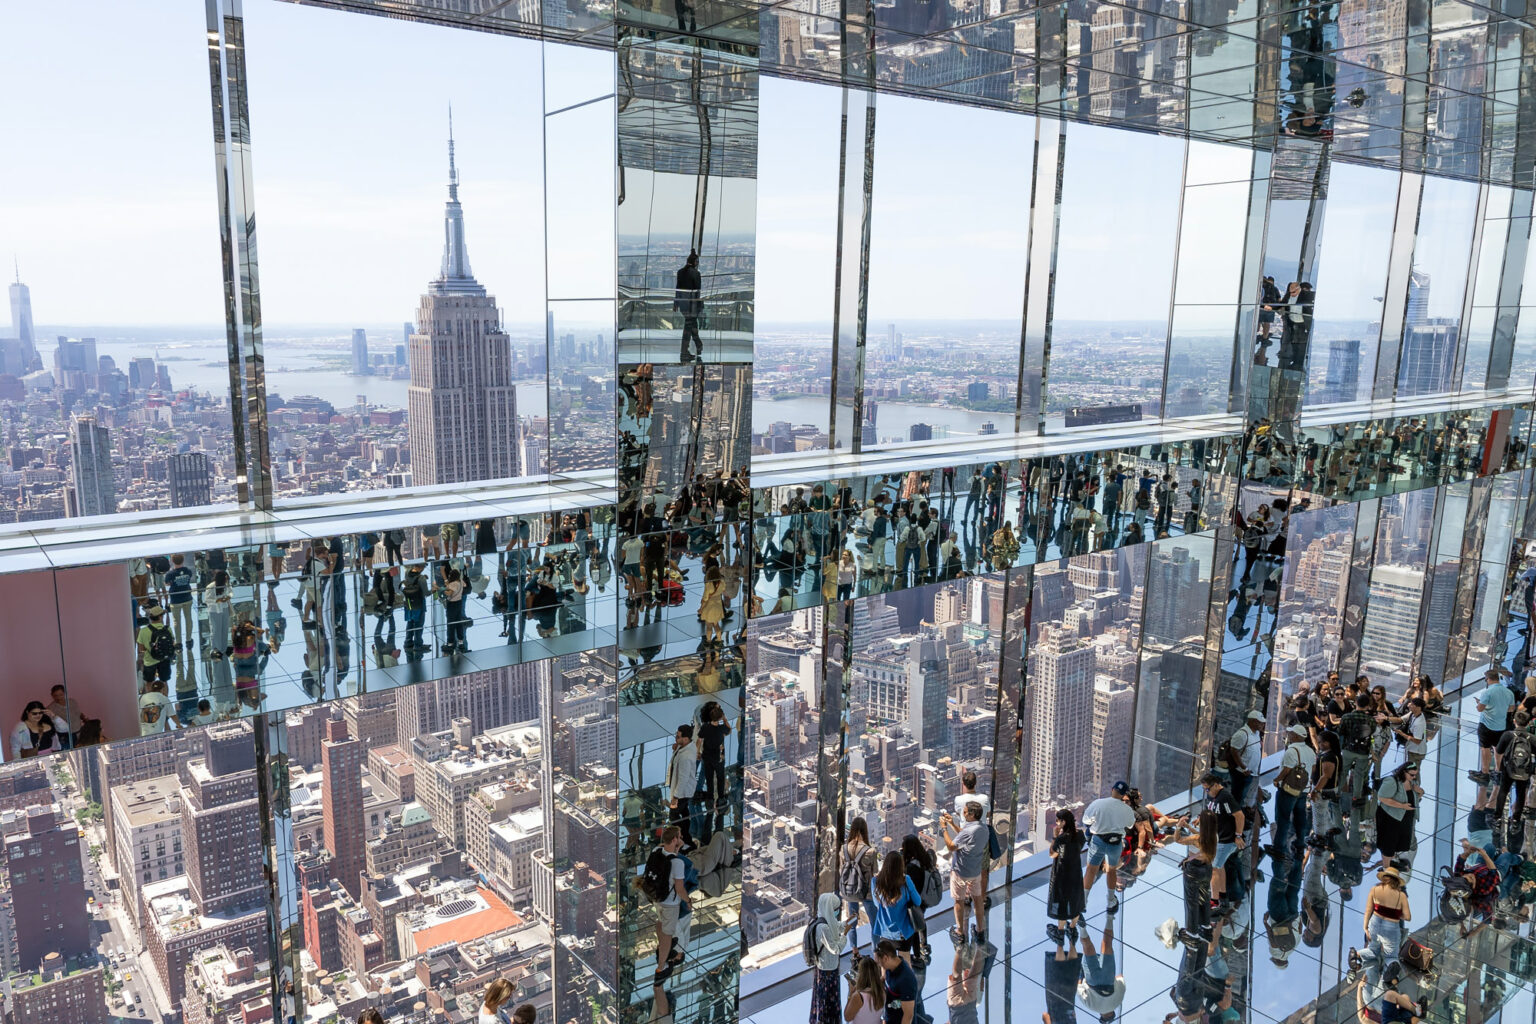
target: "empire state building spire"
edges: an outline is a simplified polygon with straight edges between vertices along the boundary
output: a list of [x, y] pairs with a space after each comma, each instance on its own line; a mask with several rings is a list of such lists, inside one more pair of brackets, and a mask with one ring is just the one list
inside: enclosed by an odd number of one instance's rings
[[458, 182], [450, 107], [448, 146], [449, 164], [448, 199], [445, 210], [445, 242], [440, 275], [429, 287], [433, 294], [485, 295], [485, 290], [474, 278], [468, 261], [462, 208], [458, 198]]

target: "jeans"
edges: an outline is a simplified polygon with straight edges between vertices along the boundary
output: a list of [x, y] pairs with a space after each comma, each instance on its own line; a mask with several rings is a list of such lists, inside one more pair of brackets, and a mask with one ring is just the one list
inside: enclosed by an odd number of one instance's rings
[[1397, 958], [1399, 946], [1403, 937], [1404, 929], [1403, 922], [1387, 919], [1375, 914], [1366, 930], [1371, 939], [1361, 956], [1367, 961], [1373, 961], [1378, 968], [1384, 968]]
[[1276, 795], [1274, 845], [1283, 855], [1288, 853], [1287, 840], [1290, 840], [1297, 852], [1301, 849], [1304, 837], [1308, 833], [1306, 793], [1293, 795], [1280, 787]]
[[1372, 765], [1368, 754], [1345, 751], [1341, 753], [1341, 801], [1346, 790], [1351, 794], [1351, 801], [1357, 801], [1364, 796], [1366, 782]]
[[686, 846], [694, 846], [691, 827], [691, 797], [675, 797], [676, 807], [670, 809], [669, 814], [670, 819], [669, 824], [674, 825], [680, 828], [683, 840]]
[[1331, 797], [1326, 797], [1319, 795], [1312, 800], [1313, 828], [1319, 835], [1326, 835], [1331, 828], [1340, 827], [1341, 821], [1337, 796]]
[[408, 650], [421, 646], [425, 612], [424, 606], [406, 608], [404, 616], [406, 624], [406, 638], [405, 643]]
[[846, 918], [849, 922], [848, 937], [853, 949], [857, 949], [859, 944], [857, 931], [859, 909], [863, 909], [870, 924], [871, 940], [872, 945], [876, 937], [873, 933], [875, 916], [875, 905], [873, 900], [867, 899], [855, 901], [844, 899], [844, 907]]

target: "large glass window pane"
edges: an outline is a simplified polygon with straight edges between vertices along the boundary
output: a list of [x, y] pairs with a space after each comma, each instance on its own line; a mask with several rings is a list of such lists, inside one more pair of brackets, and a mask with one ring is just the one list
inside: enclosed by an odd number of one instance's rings
[[1047, 387], [1047, 427], [1053, 429], [1109, 419], [1133, 419], [1156, 415], [1161, 398], [1185, 144], [1180, 140], [1073, 123], [1067, 138]]
[[1397, 197], [1397, 175], [1390, 171], [1337, 162], [1330, 169], [1329, 191], [1315, 273], [1317, 279], [1312, 357], [1309, 363], [1307, 407], [1369, 399], [1380, 334], [1381, 308], [1392, 241]]
[[0, 326], [0, 406], [10, 458], [0, 482], [0, 523], [37, 520], [234, 502], [235, 471], [209, 89], [209, 60], [203, 4], [180, 1], [141, 11], [99, 2], [80, 7], [8, 5], [0, 12], [0, 37], [13, 43], [0, 67], [0, 136], [7, 140], [8, 157], [0, 163], [0, 249], [6, 256], [9, 326]]
[[[869, 332], [866, 347], [863, 436], [865, 445], [1010, 432], [1015, 413], [1030, 204], [1029, 170], [1034, 150], [1033, 121], [1014, 114], [902, 97], [881, 98], [878, 104], [869, 279]], [[969, 180], [977, 187], [953, 187]]]
[[[527, 469], [520, 440], [545, 407], [546, 322], [544, 298], [541, 109], [516, 98], [541, 94], [540, 54], [535, 42], [260, 0], [245, 5], [257, 209], [260, 223], [265, 355], [276, 491], [281, 497], [520, 476]], [[337, 61], [340, 52], [368, 53], [366, 62]]]
[[[757, 182], [758, 200], [752, 426], [755, 450], [774, 452], [827, 448], [831, 402], [827, 389], [831, 373], [840, 138], [842, 90], [765, 76], [761, 80]], [[850, 255], [857, 259], [857, 226]]]
[[1398, 375], [1398, 395], [1408, 396], [1438, 393], [1454, 389], [1459, 382], [1453, 380], [1457, 351], [1465, 326], [1462, 319], [1478, 196], [1477, 183], [1428, 176], [1424, 180], [1408, 295]]

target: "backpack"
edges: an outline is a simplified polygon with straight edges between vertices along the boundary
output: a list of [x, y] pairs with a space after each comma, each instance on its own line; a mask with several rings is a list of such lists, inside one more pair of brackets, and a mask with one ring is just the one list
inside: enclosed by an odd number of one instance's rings
[[176, 648], [171, 631], [168, 627], [161, 626], [157, 627], [151, 625], [150, 630], [149, 655], [158, 662], [167, 662], [175, 659]]
[[1146, 491], [1138, 491], [1135, 498], [1135, 508], [1142, 510], [1146, 510], [1150, 509], [1152, 503], [1150, 494]]
[[655, 903], [661, 903], [667, 899], [670, 886], [671, 864], [672, 855], [659, 846], [651, 851], [646, 860], [640, 885], [643, 892]]
[[988, 836], [988, 856], [994, 862], [1000, 860], [1003, 855], [1004, 850], [999, 834], [991, 824], [987, 822]]
[[863, 856], [854, 857], [848, 856], [845, 849], [839, 871], [839, 895], [847, 901], [860, 901], [868, 898], [869, 883], [862, 866]]
[[1470, 914], [1474, 889], [1473, 884], [1462, 877], [1451, 873], [1449, 867], [1443, 866], [1439, 910], [1441, 918], [1447, 922], [1461, 922]]
[[1368, 715], [1354, 710], [1342, 717], [1339, 729], [1344, 750], [1356, 754], [1370, 754], [1374, 724]]
[[1300, 793], [1307, 788], [1311, 780], [1311, 774], [1299, 760], [1296, 765], [1282, 768], [1277, 781], [1280, 785], [1293, 793]]
[[928, 909], [938, 904], [943, 899], [943, 886], [937, 870], [930, 868], [924, 868], [922, 885], [919, 891], [921, 909]]
[[1505, 756], [1502, 767], [1504, 774], [1511, 779], [1518, 780], [1528, 779], [1531, 774], [1533, 755], [1533, 738], [1529, 732], [1522, 730], [1513, 734], [1508, 752]]
[[819, 930], [824, 927], [824, 923], [819, 916], [811, 921], [803, 931], [801, 950], [802, 958], [806, 966], [812, 968], [818, 967], [820, 949]]
[[171, 567], [171, 563], [168, 557], [163, 555], [158, 555], [148, 558], [147, 563], [152, 571], [156, 573], [163, 574], [169, 571]]

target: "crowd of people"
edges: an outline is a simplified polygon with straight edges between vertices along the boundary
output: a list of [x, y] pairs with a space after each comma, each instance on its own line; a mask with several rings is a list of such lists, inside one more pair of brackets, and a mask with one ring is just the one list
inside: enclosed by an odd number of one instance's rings
[[[1409, 894], [1424, 803], [1423, 762], [1450, 709], [1432, 679], [1420, 676], [1396, 699], [1363, 674], [1347, 684], [1334, 672], [1315, 686], [1302, 683], [1271, 716], [1255, 708], [1232, 734], [1221, 737], [1188, 812], [1166, 815], [1123, 780], [1085, 807], [1056, 809], [1049, 836], [1044, 983], [1048, 1021], [1065, 1024], [1083, 1005], [1107, 1022], [1118, 1014], [1126, 993], [1114, 946], [1122, 893], [1144, 872], [1158, 850], [1178, 858], [1184, 919], [1171, 918], [1156, 931], [1169, 948], [1182, 948], [1169, 1022], [1236, 1022], [1245, 996], [1232, 990], [1230, 960], [1248, 951], [1250, 933], [1262, 926], [1271, 966], [1283, 970], [1297, 946], [1320, 948], [1339, 907], [1365, 888], [1360, 938], [1349, 948], [1341, 991], [1358, 1002], [1363, 1019], [1416, 1024], [1425, 1016], [1436, 970], [1432, 945], [1413, 936], [1417, 918]], [[989, 949], [985, 933], [986, 870], [997, 855], [989, 808], [969, 775], [967, 792], [941, 816], [938, 837], [913, 833], [881, 854], [863, 817], [848, 822], [838, 854], [837, 891], [822, 893], [802, 944], [807, 963], [815, 968], [811, 1019], [922, 1024], [932, 1018], [921, 996], [930, 959], [927, 912], [942, 902], [940, 848], [947, 850], [954, 921], [948, 935], [967, 964]], [[1527, 801], [1536, 761], [1536, 676], [1522, 681], [1495, 667], [1475, 696], [1480, 761], [1469, 773], [1478, 790], [1456, 858], [1433, 883], [1439, 918], [1463, 936], [1486, 924], [1526, 917], [1536, 897], [1536, 858], [1528, 859], [1536, 805]], [[1091, 927], [1088, 905], [1102, 877], [1105, 893], [1101, 927]], [[1279, 743], [1264, 742], [1272, 716], [1284, 734]]]
[[[242, 549], [214, 549], [131, 560], [128, 566], [142, 734], [201, 724], [268, 709], [268, 684], [275, 675], [294, 681], [300, 701], [342, 696], [352, 672], [354, 635], [369, 636], [373, 668], [385, 669], [427, 658], [460, 656], [470, 650], [472, 623], [483, 645], [491, 627], [500, 626], [494, 643], [515, 644], [532, 637], [549, 637], [588, 629], [590, 600], [610, 587], [612, 578], [612, 523], [593, 522], [593, 514], [581, 509], [566, 513], [449, 523]], [[279, 653], [301, 638], [303, 643], [291, 657]], [[297, 618], [299, 638], [290, 637], [289, 626]]]
[[1078, 555], [1204, 529], [1215, 510], [1208, 504], [1202, 472], [1179, 464], [1185, 457], [1195, 467], [1205, 462], [1205, 442], [1195, 442], [1187, 452], [1153, 450], [1153, 463], [1113, 451], [1054, 456], [1019, 464], [989, 463], [959, 481], [955, 468], [875, 478], [862, 498], [849, 486], [787, 488], [775, 507], [765, 503], [754, 520], [754, 593], [776, 611], [796, 608], [796, 595], [816, 593], [828, 602], [1007, 568], [1018, 563], [1021, 551], [1049, 552], [1051, 558]]

